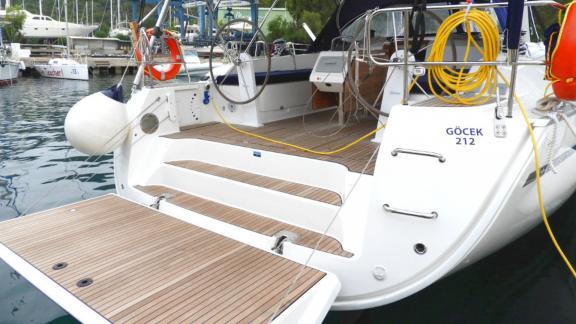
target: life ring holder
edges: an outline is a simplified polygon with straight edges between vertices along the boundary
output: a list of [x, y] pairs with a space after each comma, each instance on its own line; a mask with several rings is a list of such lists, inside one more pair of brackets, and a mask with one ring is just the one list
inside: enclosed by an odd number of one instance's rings
[[[253, 37], [258, 35], [258, 38], [263, 40], [264, 44], [264, 54], [266, 61], [266, 70], [263, 82], [259, 86], [259, 88], [253, 96], [244, 100], [236, 100], [225, 94], [218, 82], [218, 77], [214, 73], [214, 64], [213, 59], [215, 56], [215, 48], [223, 46], [224, 48], [224, 54], [234, 66], [230, 71], [235, 68], [242, 69], [241, 64], [243, 63], [239, 58], [241, 50], [236, 53], [232, 53], [226, 47], [227, 42], [224, 38], [224, 34], [227, 30], [230, 30], [232, 25], [240, 23], [251, 26], [255, 25], [250, 20], [242, 19], [235, 19], [228, 22], [219, 29], [211, 45], [210, 51], [209, 68], [210, 76], [215, 89], [224, 99], [231, 103], [239, 105], [247, 104], [257, 99], [261, 95], [269, 80], [271, 68], [271, 55], [268, 49], [268, 43], [264, 34], [258, 25], [254, 26], [256, 33]], [[253, 39], [251, 40], [252, 46], [257, 46]], [[218, 42], [219, 39], [223, 42]]]
[[[151, 64], [145, 64], [144, 71], [146, 76], [150, 76], [154, 79], [160, 81], [165, 81], [170, 80], [176, 77], [184, 63], [183, 56], [178, 42], [170, 31], [166, 30], [161, 34], [170, 53], [170, 64], [167, 70], [160, 70]], [[150, 28], [146, 30], [146, 34], [148, 42], [154, 33], [154, 28]], [[142, 63], [142, 57], [138, 45], [136, 48], [136, 56], [139, 63]]]

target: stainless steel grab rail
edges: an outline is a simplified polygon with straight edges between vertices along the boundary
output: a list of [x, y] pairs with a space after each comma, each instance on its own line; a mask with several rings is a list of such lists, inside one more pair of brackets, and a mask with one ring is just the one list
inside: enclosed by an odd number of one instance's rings
[[[525, 65], [542, 65], [546, 63], [542, 61], [516, 62], [505, 61], [507, 62], [469, 62], [414, 62], [412, 63], [407, 60], [407, 45], [409, 37], [409, 32], [410, 28], [406, 28], [407, 21], [404, 21], [405, 24], [403, 36], [404, 44], [404, 53], [405, 59], [401, 62], [382, 62], [376, 59], [372, 52], [372, 42], [371, 37], [366, 37], [367, 56], [372, 63], [377, 66], [402, 66], [403, 70], [404, 86], [402, 104], [407, 104], [409, 94], [407, 88], [410, 83], [408, 72], [408, 65], [419, 65], [423, 66], [434, 65], [453, 65], [457, 66], [462, 65], [491, 65], [495, 66], [504, 65], [510, 66]], [[430, 11], [437, 10], [464, 10], [468, 8], [486, 9], [491, 8], [507, 8], [508, 2], [492, 3], [462, 4], [436, 5], [428, 5], [425, 9]], [[400, 6], [398, 7], [380, 8], [369, 12], [365, 17], [365, 29], [369, 31], [372, 27], [372, 22], [375, 16], [383, 13], [394, 12], [402, 12], [405, 20], [409, 20], [405, 17], [413, 10], [413, 6]], [[542, 6], [559, 5], [558, 1], [548, 0], [534, 0], [525, 2], [525, 6], [533, 7]], [[507, 117], [511, 117], [511, 111], [509, 111]]]
[[433, 152], [414, 150], [410, 149], [396, 148], [391, 153], [392, 156], [398, 156], [399, 153], [414, 155], [424, 156], [437, 158], [438, 159], [440, 163], [442, 163], [446, 162], [446, 158], [441, 154]]
[[401, 209], [391, 207], [389, 204], [384, 204], [383, 207], [385, 211], [392, 213], [405, 215], [410, 216], [427, 219], [434, 219], [438, 218], [438, 213], [434, 211], [433, 211], [429, 213], [412, 211]]

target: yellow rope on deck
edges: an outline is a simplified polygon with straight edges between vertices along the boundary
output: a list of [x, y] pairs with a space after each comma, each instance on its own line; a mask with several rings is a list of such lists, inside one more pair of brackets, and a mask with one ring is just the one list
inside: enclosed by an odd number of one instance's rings
[[350, 148], [373, 135], [385, 127], [385, 123], [374, 130], [364, 135], [352, 142], [332, 151], [318, 151], [282, 141], [274, 139], [237, 128], [228, 121], [219, 110], [216, 105], [214, 100], [211, 100], [214, 109], [224, 124], [233, 130], [242, 134], [276, 144], [284, 146], [303, 151], [309, 153], [320, 155], [333, 155], [344, 151]]

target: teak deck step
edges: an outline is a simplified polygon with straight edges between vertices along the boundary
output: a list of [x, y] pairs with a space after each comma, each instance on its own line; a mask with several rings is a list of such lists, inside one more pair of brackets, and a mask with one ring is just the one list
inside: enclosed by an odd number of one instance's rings
[[258, 215], [239, 209], [220, 204], [216, 202], [204, 199], [169, 188], [161, 186], [139, 186], [136, 188], [153, 196], [164, 195], [168, 197], [166, 201], [181, 207], [203, 215], [209, 217], [255, 232], [265, 235], [271, 236], [283, 230], [289, 231], [298, 235], [297, 241], [293, 243], [311, 248], [315, 248], [319, 240], [318, 250], [340, 256], [352, 258], [353, 254], [344, 250], [340, 242], [334, 238], [327, 236], [322, 237], [320, 233], [315, 232]]
[[[266, 322], [271, 319], [282, 299], [303, 266], [297, 263], [200, 228], [113, 195], [103, 197], [0, 223], [0, 242], [54, 281], [102, 316], [113, 322]], [[280, 313], [324, 277], [325, 273], [305, 266], [302, 273], [280, 309]], [[87, 277], [94, 281], [91, 285], [80, 287], [76, 284]], [[53, 265], [66, 261], [67, 267], [54, 271]]]
[[[347, 123], [346, 127], [342, 128], [330, 122], [334, 117], [334, 110], [305, 116], [305, 120], [301, 117], [297, 117], [269, 123], [261, 127], [236, 126], [240, 128], [261, 135], [266, 136], [317, 151], [332, 151], [352, 142], [375, 129], [378, 125], [377, 119], [365, 118], [359, 121], [353, 118]], [[208, 123], [184, 130], [164, 137], [174, 139], [197, 139], [245, 147], [278, 153], [298, 156], [341, 164], [353, 172], [373, 174], [376, 160], [374, 154], [380, 145], [372, 142], [370, 137], [340, 153], [328, 155], [321, 155], [305, 152], [238, 133], [222, 123]]]
[[334, 205], [340, 206], [342, 202], [340, 195], [334, 192], [324, 189], [306, 185], [291, 182], [269, 177], [247, 172], [197, 161], [175, 161], [167, 163], [172, 165], [216, 176], [221, 177], [251, 185], [268, 189], [317, 201]]

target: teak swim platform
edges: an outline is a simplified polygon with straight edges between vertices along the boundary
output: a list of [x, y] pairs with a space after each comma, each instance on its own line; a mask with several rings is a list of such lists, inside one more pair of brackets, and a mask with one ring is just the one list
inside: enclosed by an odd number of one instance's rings
[[322, 272], [214, 233], [114, 195], [113, 194], [8, 221], [0, 224], [0, 243], [25, 260], [105, 319], [114, 322], [268, 322], [300, 297], [326, 275]]

